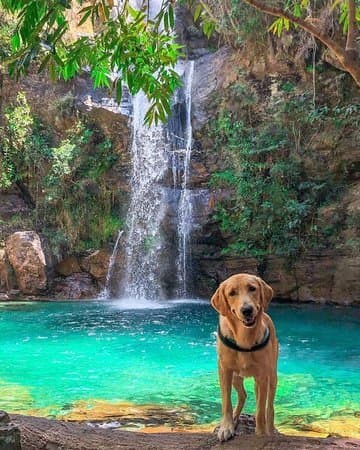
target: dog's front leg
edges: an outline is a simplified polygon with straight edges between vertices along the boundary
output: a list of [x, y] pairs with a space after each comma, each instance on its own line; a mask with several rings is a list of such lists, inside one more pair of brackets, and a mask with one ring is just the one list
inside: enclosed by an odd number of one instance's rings
[[274, 423], [274, 399], [276, 391], [277, 381], [277, 376], [276, 369], [270, 376], [268, 380], [268, 392], [267, 402], [266, 425], [266, 430], [268, 435], [270, 435], [274, 434], [275, 430]]
[[226, 441], [233, 437], [235, 433], [231, 400], [231, 394], [233, 371], [230, 369], [224, 368], [219, 360], [219, 377], [222, 400], [222, 418], [220, 426], [218, 433], [218, 438], [220, 442]]
[[256, 434], [261, 435], [266, 435], [266, 408], [268, 385], [268, 377], [256, 377], [255, 380], [256, 404]]

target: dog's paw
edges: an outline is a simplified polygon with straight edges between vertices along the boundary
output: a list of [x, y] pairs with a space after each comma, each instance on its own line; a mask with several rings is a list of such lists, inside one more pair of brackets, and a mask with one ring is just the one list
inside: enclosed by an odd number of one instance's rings
[[220, 442], [224, 442], [234, 437], [235, 433], [235, 428], [233, 423], [223, 423], [225, 424], [221, 424], [217, 434], [218, 439]]

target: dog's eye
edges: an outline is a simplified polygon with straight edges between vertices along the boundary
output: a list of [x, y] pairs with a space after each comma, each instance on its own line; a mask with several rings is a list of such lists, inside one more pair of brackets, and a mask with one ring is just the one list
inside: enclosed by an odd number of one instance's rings
[[236, 295], [236, 291], [235, 290], [231, 290], [229, 294], [229, 296], [235, 296]]
[[248, 287], [249, 291], [253, 292], [256, 291], [256, 287], [252, 285], [249, 285], [249, 289]]

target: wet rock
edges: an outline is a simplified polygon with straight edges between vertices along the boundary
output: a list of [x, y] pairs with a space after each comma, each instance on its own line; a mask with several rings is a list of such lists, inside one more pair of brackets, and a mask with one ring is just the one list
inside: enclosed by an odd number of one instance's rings
[[0, 411], [0, 450], [21, 450], [20, 437], [20, 431], [18, 427], [11, 422], [8, 414], [4, 411]]
[[[218, 254], [213, 256], [210, 255], [204, 258], [198, 257], [195, 261], [194, 265], [197, 269], [196, 278], [194, 285], [196, 295], [205, 298], [210, 298], [220, 283], [230, 276], [237, 273], [245, 273], [258, 274], [258, 264], [255, 258], [237, 257], [224, 257]], [[211, 246], [208, 250], [210, 251]]]
[[196, 417], [185, 407], [178, 407], [168, 408], [163, 406], [147, 404], [145, 405], [138, 405], [128, 402], [109, 402], [101, 400], [90, 400], [88, 401], [79, 401], [74, 404], [72, 410], [67, 414], [61, 418], [68, 421], [77, 421], [106, 422], [116, 420], [120, 422], [122, 426], [128, 426], [135, 425], [135, 428], [144, 425], [151, 427], [155, 427], [161, 425], [186, 427], [196, 424]]
[[[195, 429], [188, 433], [175, 429], [172, 433], [172, 428], [162, 429], [163, 432], [148, 433], [123, 431], [118, 429], [94, 427], [83, 423], [72, 423], [35, 417], [29, 417], [18, 415], [12, 415], [13, 420], [21, 428], [22, 442], [26, 450], [55, 449], [77, 450], [81, 449], [92, 450], [132, 450], [136, 449], [149, 450], [198, 450], [202, 449], [215, 450], [220, 450], [225, 448], [229, 450], [300, 450], [316, 450], [341, 449], [346, 450], [359, 448], [360, 440], [351, 438], [337, 438], [333, 437], [325, 439], [296, 436], [277, 435], [268, 437], [262, 437], [249, 434], [238, 436], [226, 443], [219, 443], [214, 432], [203, 432], [200, 425], [197, 433]], [[146, 427], [143, 431], [149, 431]]]
[[80, 263], [81, 269], [86, 272], [87, 272], [100, 283], [103, 284], [105, 283], [109, 265], [110, 254], [107, 250], [101, 249], [103, 250], [98, 250], [83, 258], [81, 258]]
[[233, 274], [243, 272], [257, 274], [263, 277], [274, 289], [276, 298], [301, 302], [334, 303], [342, 305], [359, 304], [360, 294], [360, 282], [359, 278], [360, 268], [360, 257], [356, 256], [341, 255], [331, 252], [303, 255], [291, 264], [285, 258], [277, 257], [268, 257], [265, 265], [261, 268], [256, 258], [236, 257], [230, 257], [218, 255], [203, 257], [197, 255], [196, 265], [197, 271], [196, 294], [205, 297], [210, 297], [219, 283]]
[[276, 296], [280, 298], [293, 300], [302, 302], [313, 301], [321, 303], [330, 302], [346, 305], [347, 304], [359, 304], [360, 292], [360, 281], [358, 275], [360, 272], [360, 257], [353, 257], [345, 255], [341, 255], [330, 252], [318, 254], [308, 254], [301, 257], [290, 267], [283, 258], [269, 258], [266, 270], [264, 276], [274, 288], [276, 292]]
[[210, 174], [203, 162], [193, 161], [191, 163], [191, 169], [188, 183], [191, 185], [202, 185], [208, 181], [210, 177]]
[[71, 256], [67, 258], [66, 258], [59, 263], [55, 266], [55, 271], [59, 274], [66, 277], [75, 273], [81, 272], [82, 271], [78, 260], [75, 256]]
[[353, 257], [349, 256], [337, 257], [335, 263], [336, 265], [332, 287], [331, 296], [331, 301], [342, 304], [360, 304], [360, 256]]
[[64, 278], [57, 278], [54, 280], [53, 291], [56, 298], [61, 299], [82, 299], [93, 298], [97, 295], [99, 290], [92, 278], [89, 274], [83, 272], [79, 273], [75, 273]]
[[20, 291], [25, 294], [38, 294], [45, 290], [47, 286], [46, 265], [45, 257], [39, 235], [33, 231], [24, 231], [14, 233], [6, 239], [6, 252], [10, 263], [14, 270]]

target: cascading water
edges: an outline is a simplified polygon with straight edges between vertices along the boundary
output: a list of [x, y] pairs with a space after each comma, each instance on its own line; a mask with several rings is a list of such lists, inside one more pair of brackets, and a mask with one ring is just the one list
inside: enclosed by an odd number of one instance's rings
[[105, 286], [100, 296], [100, 298], [107, 299], [110, 295], [110, 284], [114, 269], [117, 254], [121, 236], [123, 235], [123, 230], [119, 230], [117, 238], [111, 255], [109, 260], [109, 264], [108, 271], [106, 277]]
[[[191, 88], [194, 69], [194, 62], [181, 62], [176, 69], [184, 82], [184, 89], [179, 89], [174, 99], [173, 116], [167, 125], [144, 125], [144, 116], [150, 105], [145, 95], [141, 92], [132, 98], [132, 139], [131, 152], [132, 166], [130, 184], [131, 193], [123, 243], [124, 264], [120, 274], [120, 292], [115, 295], [130, 299], [161, 299], [173, 292], [176, 285], [178, 296], [182, 297], [187, 294], [187, 274], [189, 259], [189, 239], [192, 227], [192, 204], [188, 181], [192, 142], [191, 113]], [[114, 248], [113, 259], [108, 275], [104, 295], [109, 297], [112, 273], [114, 270], [115, 256], [119, 242], [119, 236]], [[161, 8], [162, 0], [153, 0], [148, 2], [149, 17], [154, 17]], [[169, 170], [173, 170], [173, 190], [169, 192]], [[137, 9], [143, 4], [136, 0], [129, 1]], [[123, 2], [117, 1], [114, 14]], [[130, 302], [129, 307], [135, 306]], [[171, 224], [169, 228], [169, 216]]]
[[[165, 297], [164, 286], [164, 271], [170, 271], [174, 282], [178, 287], [178, 296], [185, 296], [187, 292], [187, 267], [189, 260], [189, 238], [192, 226], [191, 216], [192, 212], [191, 198], [187, 185], [191, 152], [192, 133], [191, 122], [191, 86], [195, 64], [191, 62], [178, 64], [177, 70], [184, 80], [184, 88], [179, 91], [178, 97], [182, 98], [182, 107], [180, 111], [173, 111], [172, 126], [156, 125], [148, 126], [144, 124], [144, 115], [150, 105], [142, 92], [133, 98], [133, 137], [131, 149], [132, 159], [131, 196], [126, 227], [125, 250], [125, 267], [122, 277], [120, 297], [143, 299], [157, 299]], [[166, 242], [163, 229], [163, 225], [170, 203], [166, 177], [172, 169], [175, 194], [175, 235], [172, 240], [179, 242]], [[177, 256], [170, 249], [175, 243]], [[176, 272], [176, 280], [172, 275]]]
[[149, 299], [162, 297], [162, 289], [157, 277], [159, 255], [162, 250], [162, 237], [160, 227], [164, 214], [164, 193], [159, 183], [167, 168], [165, 129], [162, 125], [153, 125], [149, 127], [144, 124], [144, 117], [149, 105], [145, 95], [141, 92], [133, 98], [133, 134], [131, 150], [132, 162], [131, 187], [131, 196], [126, 227], [127, 231], [125, 246], [125, 269], [122, 281], [121, 296], [129, 298], [144, 298]]
[[191, 105], [191, 93], [194, 70], [194, 61], [189, 61], [185, 82], [185, 96], [186, 118], [184, 137], [185, 143], [184, 166], [181, 187], [181, 191], [178, 209], [178, 281], [179, 289], [178, 294], [182, 297], [188, 295], [187, 284], [187, 272], [191, 256], [189, 246], [189, 241], [192, 228], [192, 202], [190, 189], [188, 187], [188, 181], [191, 157], [192, 143]]

